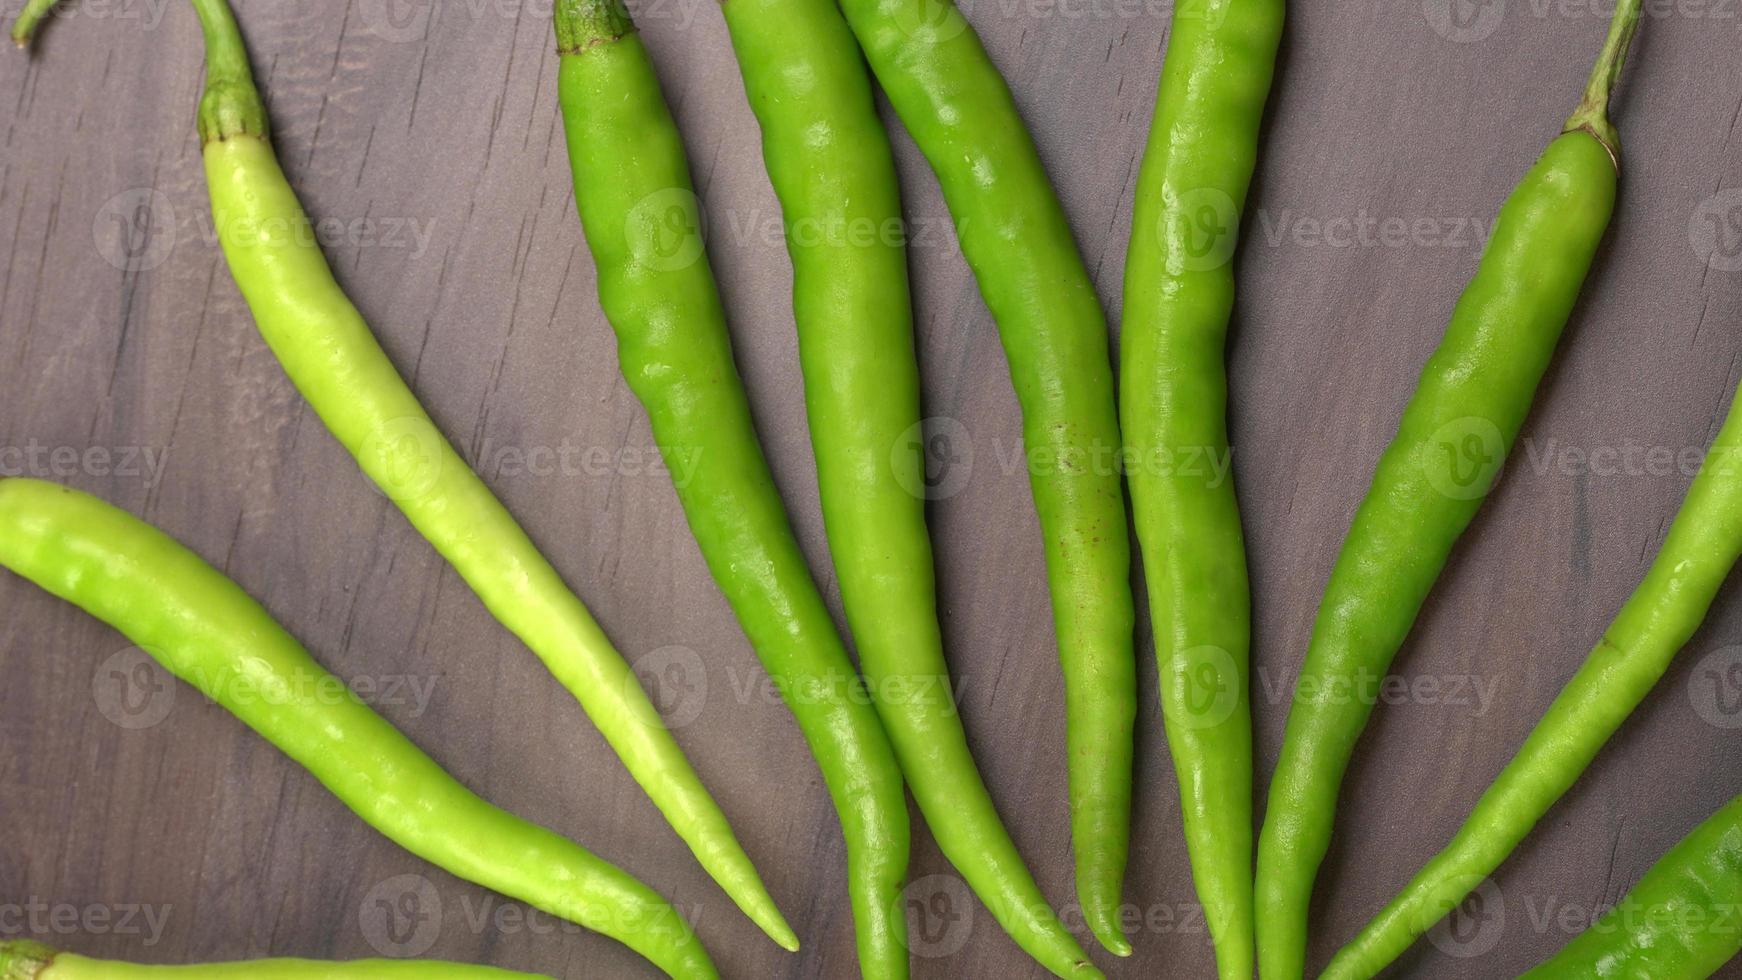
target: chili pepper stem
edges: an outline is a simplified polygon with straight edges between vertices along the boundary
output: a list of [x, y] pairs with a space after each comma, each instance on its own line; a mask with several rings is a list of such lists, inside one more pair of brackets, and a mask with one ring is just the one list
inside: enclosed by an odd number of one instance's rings
[[636, 30], [621, 0], [556, 0], [553, 11], [559, 54], [575, 54], [595, 45], [614, 41]]
[[26, 940], [0, 941], [0, 980], [33, 980], [51, 964], [56, 954], [54, 950], [35, 942]]
[[[190, 0], [201, 24], [207, 51], [207, 75], [199, 112], [198, 127], [203, 145], [243, 135], [264, 139], [269, 137], [268, 113], [255, 83], [242, 35], [227, 0]], [[56, 4], [57, 0], [30, 0], [14, 22], [11, 38], [21, 47], [28, 46], [40, 22]]]
[[[38, 25], [54, 6], [57, 0], [29, 0], [14, 22], [11, 34], [14, 43], [21, 48], [28, 47]], [[0, 980], [4, 980], [5, 975], [0, 973]]]
[[1585, 131], [1603, 143], [1619, 171], [1620, 148], [1618, 131], [1608, 117], [1608, 106], [1623, 69], [1626, 57], [1640, 21], [1644, 0], [1618, 0], [1606, 42], [1593, 69], [1581, 102], [1566, 124], [1564, 132]]

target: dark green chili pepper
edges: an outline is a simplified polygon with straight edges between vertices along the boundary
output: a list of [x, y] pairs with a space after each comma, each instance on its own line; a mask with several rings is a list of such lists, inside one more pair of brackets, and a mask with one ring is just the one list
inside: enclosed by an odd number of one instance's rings
[[[240, 31], [225, 0], [192, 0], [205, 34], [210, 66], [200, 109], [200, 130], [215, 227], [231, 271], [267, 344], [311, 407], [369, 477], [466, 581], [495, 617], [532, 649], [581, 705], [631, 773], [705, 868], [745, 913], [784, 948], [797, 949], [797, 941], [718, 806], [702, 784], [630, 669], [591, 614], [489, 488], [451, 446], [398, 373], [359, 312], [336, 283], [317, 242], [300, 232], [311, 224], [277, 162], [268, 133], [266, 109], [255, 86]], [[15, 26], [14, 37], [24, 41], [55, 0], [31, 0]]]
[[904, 912], [898, 900], [909, 860], [909, 826], [902, 777], [892, 749], [799, 548], [758, 440], [747, 397], [734, 362], [725, 317], [705, 252], [684, 149], [641, 40], [620, 0], [558, 0], [554, 17], [561, 59], [559, 91], [581, 221], [596, 264], [601, 304], [617, 336], [624, 377], [646, 409], [658, 445], [692, 454], [694, 477], [676, 489], [700, 549], [757, 653], [796, 717], [823, 774], [844, 828], [861, 969], [866, 978], [907, 977]]
[[1384, 674], [1404, 640], [1454, 544], [1480, 507], [1514, 441], [1611, 218], [1616, 194], [1618, 138], [1606, 115], [1607, 102], [1638, 21], [1641, 0], [1620, 0], [1606, 46], [1579, 108], [1503, 206], [1475, 276], [1459, 301], [1441, 345], [1431, 357], [1358, 510], [1326, 589], [1290, 712], [1258, 850], [1256, 927], [1264, 980], [1289, 980], [1303, 975], [1308, 907], [1315, 875], [1329, 845], [1341, 779], [1373, 705], [1353, 695], [1360, 677]]
[[860, 51], [834, 0], [728, 0], [722, 6], [752, 105], [762, 126], [764, 159], [782, 208], [794, 271], [794, 307], [824, 516], [843, 601], [872, 694], [913, 793], [943, 852], [990, 907], [1045, 908], [1045, 900], [1009, 837], [974, 762], [953, 696], [937, 612], [932, 548], [926, 525], [920, 393], [899, 195], [893, 158]]
[[538, 975], [465, 964], [422, 960], [365, 960], [334, 962], [286, 959], [180, 966], [142, 965], [95, 959], [57, 951], [30, 941], [0, 941], [0, 980], [233, 980], [239, 976], [251, 980], [516, 980], [530, 980]]
[[1286, 14], [1283, 0], [1211, 0], [1176, 6], [1149, 139], [1138, 179], [1125, 280], [1121, 359], [1121, 417], [1134, 512], [1149, 592], [1165, 726], [1182, 798], [1182, 816], [1195, 879], [1223, 977], [1250, 980], [1254, 966], [1252, 855], [1252, 733], [1249, 694], [1250, 596], [1239, 510], [1231, 477], [1227, 422], [1226, 340], [1235, 291], [1233, 256], [1239, 222], [1256, 162], [1260, 127]]
[[408, 851], [463, 878], [621, 941], [675, 978], [711, 980], [719, 976], [688, 924], [653, 890], [575, 843], [490, 805], [459, 783], [363, 701], [318, 694], [343, 686], [236, 584], [164, 533], [89, 495], [42, 481], [0, 478], [0, 565], [118, 629], [171, 673], [202, 691], [306, 769], [358, 816]]
[[[1107, 949], [1123, 956], [1132, 951], [1118, 920], [1129, 848], [1136, 677], [1129, 537], [1118, 460], [1121, 448], [1105, 317], [1068, 223], [1005, 81], [958, 9], [947, 0], [843, 0], [842, 7], [888, 98], [937, 175], [969, 263], [1000, 331], [1022, 412], [1031, 484], [1043, 532], [1066, 697], [1070, 794], [1078, 892], [1087, 924]], [[1030, 953], [1058, 973], [1084, 958], [1044, 908], [1009, 909], [999, 914], [1000, 921]]]
[[1742, 796], [1736, 797], [1688, 835], [1655, 864], [1617, 906], [1553, 958], [1522, 976], [1520, 980], [1705, 980], [1742, 951]]
[[1742, 399], [1736, 400], [1649, 571], [1594, 650], [1477, 805], [1449, 845], [1432, 860], [1331, 963], [1323, 977], [1344, 980], [1373, 977], [1457, 905], [1514, 851], [1538, 822], [1589, 766], [1597, 753], [1658, 682], [1674, 657], [1694, 634], [1742, 552]]

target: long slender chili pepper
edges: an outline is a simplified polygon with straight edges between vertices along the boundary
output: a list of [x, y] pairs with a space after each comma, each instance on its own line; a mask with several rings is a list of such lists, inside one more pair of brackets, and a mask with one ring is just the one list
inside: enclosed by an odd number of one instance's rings
[[[1136, 675], [1128, 529], [1117, 457], [1121, 446], [1105, 317], [1058, 199], [1005, 82], [960, 11], [947, 0], [841, 0], [842, 8], [888, 98], [937, 175], [983, 297], [997, 322], [1022, 410], [1033, 494], [1043, 531], [1059, 650], [1066, 684], [1070, 794], [1078, 894], [1087, 924], [1106, 948], [1120, 956], [1131, 953], [1119, 923], [1122, 885], [1129, 851]], [[1055, 970], [1079, 958], [1043, 907], [999, 919], [1031, 953]]]
[[1660, 859], [1614, 908], [1550, 960], [1523, 975], [1520, 980], [1704, 980], [1742, 951], [1742, 799], [1739, 795], [1706, 820]]
[[356, 699], [322, 697], [340, 683], [236, 584], [164, 533], [95, 498], [49, 482], [0, 478], [0, 565], [118, 629], [171, 673], [202, 691], [306, 769], [363, 820], [410, 852], [461, 877], [623, 942], [675, 978], [716, 978], [718, 974], [688, 924], [653, 890], [575, 843], [489, 804], [464, 787], [371, 708]]
[[[253, 80], [240, 32], [225, 0], [193, 0], [208, 48], [208, 76], [198, 118], [215, 225], [231, 271], [266, 341], [299, 391], [367, 474], [460, 574], [495, 616], [533, 650], [583, 707], [635, 778], [713, 878], [744, 912], [785, 949], [797, 949], [797, 941], [721, 812], [671, 736], [633, 673], [592, 616], [497, 498], [444, 438], [331, 273], [317, 243], [299, 232], [309, 221], [279, 166], [268, 136], [267, 113]], [[13, 36], [25, 41], [54, 0], [34, 0], [17, 21]]]
[[794, 306], [824, 518], [848, 618], [870, 688], [912, 791], [941, 848], [987, 905], [994, 908], [1045, 908], [1045, 900], [1001, 821], [974, 761], [953, 697], [937, 611], [932, 547], [926, 524], [921, 441], [913, 437], [921, 422], [920, 391], [897, 179], [887, 133], [875, 110], [870, 80], [854, 37], [833, 0], [730, 0], [722, 5], [750, 100], [762, 127], [764, 161], [782, 206], [794, 276]]
[[1388, 669], [1455, 543], [1483, 501], [1521, 426], [1612, 215], [1617, 186], [1618, 138], [1606, 115], [1608, 99], [1639, 17], [1640, 0], [1620, 0], [1606, 46], [1579, 108], [1503, 206], [1475, 276], [1459, 301], [1440, 346], [1428, 362], [1350, 528], [1326, 589], [1290, 712], [1259, 845], [1256, 920], [1261, 972], [1265, 980], [1299, 978], [1304, 970], [1307, 913], [1314, 879], [1329, 844], [1341, 780], [1373, 704], [1345, 694], [1358, 688], [1358, 677], [1381, 675]]
[[240, 976], [249, 980], [509, 980], [544, 976], [460, 963], [408, 960], [367, 960], [332, 962], [286, 959], [180, 966], [135, 964], [101, 960], [56, 951], [40, 944], [27, 941], [0, 941], [0, 980], [231, 980]]
[[866, 978], [900, 978], [908, 975], [904, 912], [898, 900], [909, 862], [910, 838], [904, 786], [897, 760], [800, 550], [762, 451], [735, 364], [723, 309], [705, 253], [684, 148], [644, 48], [620, 0], [558, 0], [554, 19], [561, 63], [559, 91], [580, 215], [597, 270], [601, 305], [617, 336], [623, 374], [646, 409], [658, 445], [693, 454], [694, 478], [676, 489], [699, 548], [760, 659], [790, 707], [816, 759], [843, 825], [860, 964]]
[[1602, 747], [1653, 688], [1704, 619], [1718, 591], [1742, 554], [1742, 399], [1735, 400], [1650, 569], [1586, 661], [1483, 796], [1451, 842], [1332, 961], [1323, 977], [1350, 980], [1374, 976], [1459, 903], [1504, 861], [1586, 769]]
[[[1182, 816], [1194, 874], [1223, 978], [1249, 980], [1254, 968], [1251, 717], [1249, 700], [1250, 596], [1239, 510], [1228, 468], [1226, 345], [1235, 287], [1232, 259], [1239, 220], [1256, 162], [1260, 127], [1286, 14], [1284, 0], [1217, 0], [1175, 11], [1148, 144], [1138, 179], [1125, 281], [1121, 363], [1121, 416], [1132, 501], [1148, 586], [1165, 726], [1182, 798]], [[1181, 461], [1209, 457], [1214, 467], [1181, 465]]]

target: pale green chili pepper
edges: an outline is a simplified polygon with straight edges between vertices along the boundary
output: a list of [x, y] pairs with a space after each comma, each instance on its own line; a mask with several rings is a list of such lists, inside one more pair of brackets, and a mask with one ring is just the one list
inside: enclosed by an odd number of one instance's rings
[[[268, 135], [267, 112], [254, 83], [240, 31], [225, 0], [192, 0], [207, 40], [208, 72], [198, 120], [215, 226], [231, 271], [264, 338], [299, 391], [366, 473], [449, 562], [497, 618], [531, 648], [581, 705], [635, 778], [705, 868], [743, 911], [780, 945], [794, 951], [799, 944], [720, 810], [663, 724], [635, 675], [589, 612], [498, 499], [451, 446], [398, 373], [354, 305], [336, 283], [317, 243], [301, 232], [310, 222], [280, 168]], [[14, 26], [14, 37], [24, 42], [55, 0], [32, 0]]]
[[575, 843], [491, 805], [465, 788], [362, 700], [319, 695], [343, 686], [240, 587], [168, 535], [93, 497], [49, 482], [0, 477], [0, 565], [116, 628], [172, 674], [198, 688], [306, 769], [364, 821], [407, 850], [462, 878], [614, 938], [677, 978], [712, 980], [719, 975], [684, 918], [650, 888]]

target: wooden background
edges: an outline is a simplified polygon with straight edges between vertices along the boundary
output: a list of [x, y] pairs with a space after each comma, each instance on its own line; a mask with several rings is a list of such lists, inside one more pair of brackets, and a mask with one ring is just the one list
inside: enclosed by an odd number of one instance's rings
[[[572, 702], [362, 476], [296, 395], [259, 339], [214, 245], [192, 121], [202, 75], [195, 18], [175, 0], [87, 0], [46, 31], [36, 54], [0, 56], [0, 451], [7, 472], [63, 479], [157, 523], [233, 575], [340, 676], [376, 683], [378, 708], [483, 795], [616, 859], [685, 908], [729, 977], [843, 978], [854, 970], [838, 828], [812, 761], [707, 575], [617, 364], [576, 217], [556, 114], [548, 0], [243, 0], [238, 4], [290, 176], [325, 229], [334, 269], [433, 413], [531, 531], [673, 711], [679, 734], [807, 945], [783, 955], [730, 906], [684, 851]], [[1639, 580], [1689, 479], [1663, 455], [1703, 447], [1727, 409], [1742, 364], [1742, 2], [1655, 0], [1617, 104], [1627, 163], [1619, 215], [1508, 473], [1458, 549], [1397, 666], [1411, 693], [1380, 708], [1355, 760], [1315, 909], [1312, 960], [1320, 964], [1441, 845]], [[1479, 253], [1479, 231], [1575, 102], [1610, 6], [1573, 0], [1300, 3], [1292, 13], [1244, 249], [1233, 350], [1234, 430], [1256, 597], [1259, 763], [1267, 777], [1320, 591], [1374, 462]], [[0, 580], [0, 929], [95, 954], [170, 963], [261, 956], [431, 955], [580, 978], [654, 975], [616, 943], [518, 915], [386, 842], [224, 711], [155, 677], [117, 634], [11, 576]], [[1061, 702], [1036, 521], [1016, 452], [1019, 420], [999, 346], [924, 162], [897, 125], [927, 396], [950, 494], [932, 509], [952, 664], [983, 769], [1047, 895], [1071, 901]], [[1661, 686], [1455, 930], [1417, 945], [1394, 975], [1442, 979], [1510, 976], [1555, 950], [1699, 820], [1741, 789], [1742, 595], [1733, 585]], [[819, 577], [836, 602], [816, 499], [776, 209], [722, 23], [712, 0], [643, 0], [639, 16], [688, 142], [744, 372], [781, 486]], [[1134, 179], [1171, 12], [1162, 0], [977, 0], [970, 13], [1035, 132], [1115, 325]], [[1209, 943], [1195, 914], [1145, 641], [1136, 838], [1127, 896], [1144, 922], [1116, 976], [1211, 976]], [[1042, 976], [961, 889], [916, 822], [917, 978]], [[525, 453], [568, 449], [568, 465], [527, 467]]]

